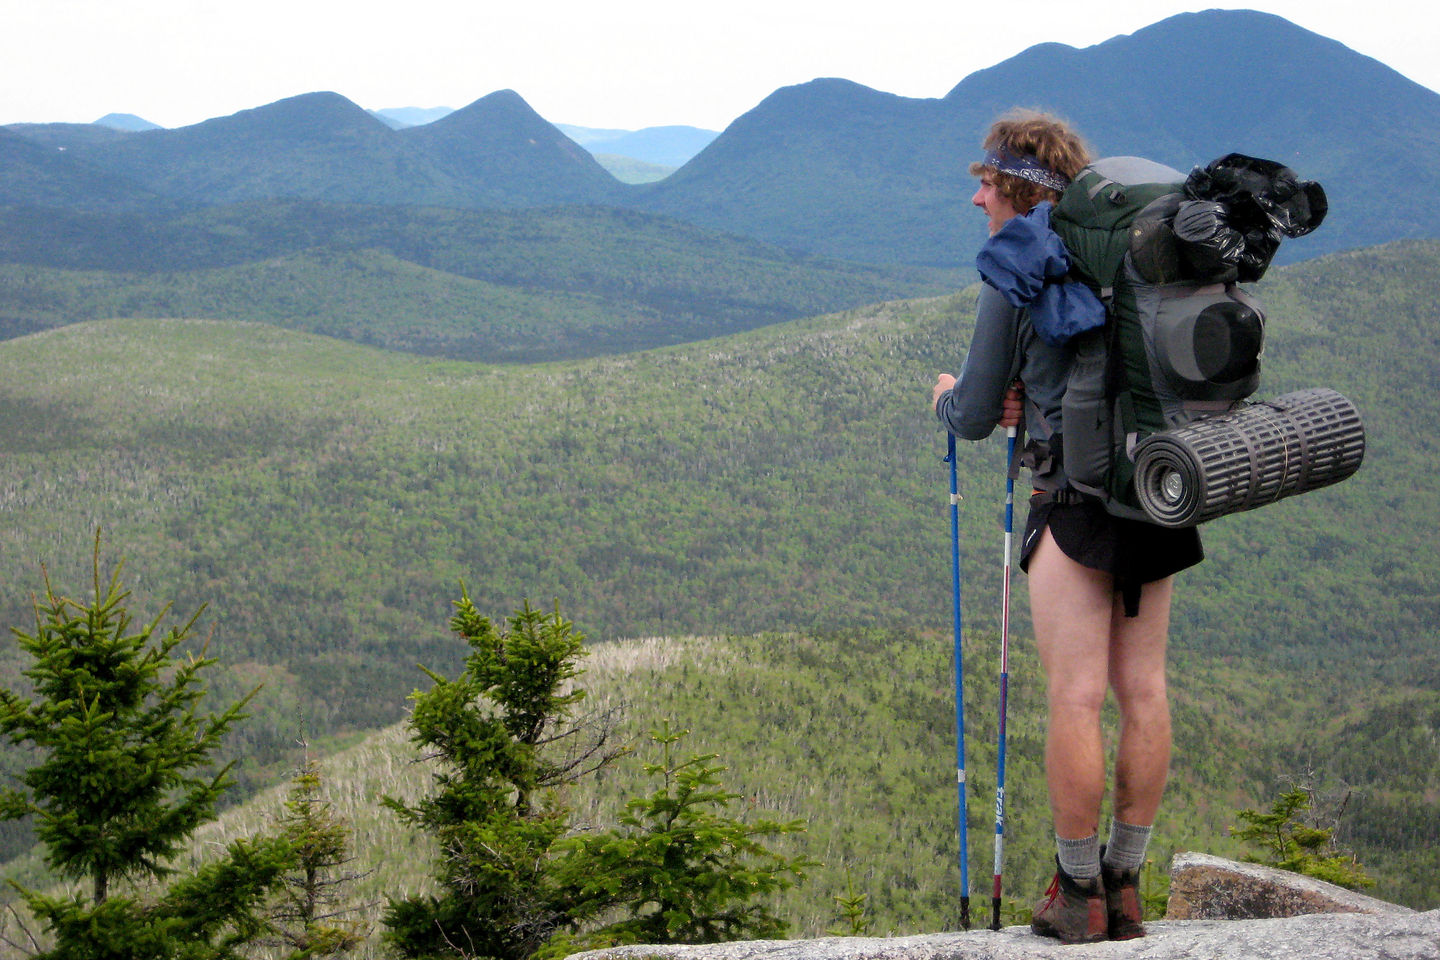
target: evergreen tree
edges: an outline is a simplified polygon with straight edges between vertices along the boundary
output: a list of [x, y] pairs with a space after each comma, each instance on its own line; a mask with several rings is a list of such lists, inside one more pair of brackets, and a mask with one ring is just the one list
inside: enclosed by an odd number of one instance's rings
[[1237, 816], [1248, 825], [1242, 829], [1231, 828], [1232, 835], [1259, 847], [1264, 856], [1249, 856], [1247, 860], [1310, 876], [1351, 889], [1373, 886], [1374, 882], [1354, 859], [1336, 850], [1332, 838], [1333, 830], [1304, 823], [1300, 816], [1312, 807], [1311, 791], [1297, 785], [1283, 794], [1273, 803], [1269, 814], [1247, 809], [1237, 812]]
[[629, 800], [618, 830], [573, 838], [566, 844], [569, 854], [556, 873], [579, 891], [589, 911], [620, 908], [626, 916], [580, 936], [559, 935], [546, 953], [559, 956], [574, 950], [626, 944], [709, 943], [742, 939], [783, 938], [787, 925], [757, 898], [790, 888], [813, 863], [802, 857], [788, 857], [771, 850], [761, 841], [806, 829], [803, 820], [782, 822], [760, 819], [748, 823], [730, 816], [727, 808], [741, 795], [723, 788], [719, 776], [726, 768], [713, 762], [718, 755], [694, 755], [680, 762], [673, 748], [688, 732], [673, 732], [667, 720], [650, 737], [661, 749], [661, 762], [645, 764], [645, 773], [662, 778], [661, 786], [648, 796]]
[[267, 945], [288, 947], [290, 959], [334, 956], [350, 952], [363, 943], [369, 932], [361, 921], [343, 918], [360, 907], [345, 905], [340, 889], [367, 874], [340, 870], [351, 861], [349, 825], [336, 815], [330, 802], [321, 796], [322, 777], [319, 761], [307, 756], [301, 769], [293, 779], [280, 823], [281, 833], [295, 848], [296, 867], [286, 874], [278, 896], [267, 913], [272, 933], [264, 940]]
[[555, 843], [569, 831], [571, 816], [557, 789], [611, 761], [620, 751], [609, 746], [611, 727], [608, 717], [574, 718], [574, 712], [586, 694], [570, 682], [581, 673], [582, 638], [558, 613], [542, 614], [526, 604], [508, 620], [508, 631], [500, 632], [463, 594], [450, 625], [472, 648], [461, 675], [453, 681], [427, 670], [434, 684], [428, 692], [413, 694], [412, 737], [439, 765], [432, 794], [411, 807], [388, 797], [385, 802], [406, 822], [431, 834], [442, 852], [435, 872], [442, 891], [437, 895], [390, 901], [385, 918], [387, 943], [404, 957], [478, 957], [518, 960], [529, 957], [556, 931], [571, 928], [582, 919], [572, 891], [554, 877], [551, 867]]
[[[202, 612], [179, 627], [156, 634], [168, 607], [147, 625], [134, 630], [117, 566], [107, 586], [101, 586], [98, 531], [94, 557], [94, 597], [84, 603], [57, 596], [46, 577], [44, 598], [35, 602], [35, 632], [12, 629], [32, 665], [23, 671], [33, 685], [29, 696], [7, 689], [0, 692], [0, 730], [15, 744], [32, 744], [40, 759], [20, 777], [21, 786], [0, 793], [0, 819], [31, 816], [48, 865], [64, 880], [88, 882], [89, 893], [56, 898], [23, 888], [20, 892], [55, 944], [40, 957], [97, 960], [108, 958], [217, 958], [234, 956], [237, 947], [254, 939], [264, 926], [254, 910], [290, 861], [290, 845], [277, 839], [231, 843], [224, 857], [183, 877], [167, 864], [198, 826], [214, 818], [216, 801], [230, 783], [229, 765], [204, 773], [224, 734], [241, 719], [250, 695], [217, 714], [201, 715], [197, 709], [205, 691], [198, 674], [215, 661], [202, 655], [179, 660], [174, 655]], [[116, 892], [123, 882], [170, 881], [153, 900]]]

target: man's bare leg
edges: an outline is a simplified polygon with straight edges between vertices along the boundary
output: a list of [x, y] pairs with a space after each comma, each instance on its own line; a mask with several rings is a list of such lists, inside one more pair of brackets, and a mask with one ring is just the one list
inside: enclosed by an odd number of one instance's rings
[[1047, 528], [1028, 563], [1033, 626], [1046, 676], [1049, 713], [1046, 747], [1046, 774], [1056, 833], [1061, 838], [1078, 839], [1096, 834], [1105, 781], [1105, 763], [1100, 716], [1108, 685], [1110, 633], [1112, 628], [1113, 588], [1110, 576], [1075, 563], [1058, 548]]
[[1114, 812], [1117, 819], [1127, 824], [1146, 826], [1153, 825], [1167, 780], [1171, 753], [1171, 729], [1165, 662], [1173, 583], [1173, 577], [1144, 585], [1138, 618], [1125, 618], [1118, 602], [1112, 615], [1112, 640], [1109, 664], [1110, 684], [1116, 695], [1121, 721], [1115, 776]]

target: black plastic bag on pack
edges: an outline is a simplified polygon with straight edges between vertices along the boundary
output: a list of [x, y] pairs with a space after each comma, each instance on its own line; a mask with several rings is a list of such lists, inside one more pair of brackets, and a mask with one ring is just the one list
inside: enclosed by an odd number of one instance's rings
[[1301, 237], [1319, 227], [1329, 208], [1323, 188], [1315, 181], [1301, 181], [1291, 169], [1277, 162], [1231, 153], [1202, 168], [1195, 168], [1185, 182], [1185, 195], [1194, 203], [1182, 204], [1175, 221], [1176, 236], [1185, 242], [1185, 255], [1199, 268], [1223, 264], [1235, 266], [1241, 283], [1260, 279], [1283, 238]]
[[1180, 204], [1172, 222], [1173, 233], [1180, 242], [1177, 246], [1180, 258], [1184, 261], [1187, 276], [1198, 279], [1254, 281], [1263, 272], [1279, 245], [1280, 237], [1272, 231], [1252, 230], [1244, 232], [1232, 226], [1228, 208], [1217, 201], [1187, 200]]

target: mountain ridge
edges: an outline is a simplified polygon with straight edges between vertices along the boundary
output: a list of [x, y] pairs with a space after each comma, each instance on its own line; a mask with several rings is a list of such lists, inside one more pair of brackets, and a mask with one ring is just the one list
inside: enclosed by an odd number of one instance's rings
[[[1413, 197], [1440, 194], [1440, 96], [1375, 60], [1273, 15], [1229, 9], [1182, 14], [1082, 49], [1047, 42], [963, 78], [941, 99], [904, 98], [834, 77], [778, 89], [740, 117], [676, 172], [656, 183], [622, 185], [512, 91], [499, 91], [430, 124], [393, 130], [336, 93], [307, 94], [185, 128], [121, 134], [105, 142], [79, 142], [79, 132], [30, 128], [39, 137], [72, 137], [70, 151], [96, 168], [141, 185], [130, 201], [141, 210], [158, 194], [192, 204], [279, 197], [400, 205], [507, 207], [601, 204], [651, 211], [815, 254], [857, 261], [948, 266], [967, 263], [983, 237], [983, 222], [969, 209], [970, 183], [964, 171], [993, 116], [1019, 103], [1055, 111], [1075, 122], [1102, 154], [1143, 154], [1182, 170], [1234, 151], [1283, 161], [1331, 192], [1329, 223], [1312, 237], [1280, 248], [1281, 262], [1408, 237], [1440, 236], [1440, 228]], [[67, 194], [52, 184], [29, 195], [11, 189], [10, 202], [65, 203]], [[84, 182], [75, 180], [69, 202], [84, 206]], [[38, 182], [32, 168], [18, 184]]]
[[637, 211], [595, 206], [516, 210], [456, 210], [300, 201], [252, 203], [176, 210], [165, 217], [112, 213], [66, 214], [0, 210], [0, 337], [114, 314], [160, 317], [203, 315], [215, 319], [265, 321], [387, 347], [467, 359], [532, 362], [632, 350], [697, 339], [878, 300], [939, 293], [966, 281], [961, 272], [863, 265], [796, 256], [778, 247]]
[[[968, 175], [951, 161], [963, 141], [946, 122], [942, 101], [902, 97], [839, 78], [823, 78], [779, 89], [738, 119], [687, 164], [664, 181], [637, 192], [633, 202], [643, 209], [834, 256], [844, 248], [854, 260], [940, 264], [953, 258], [960, 236], [952, 229], [971, 192]], [[931, 216], [944, 210], [941, 220], [916, 229], [916, 212]], [[927, 254], [938, 241], [945, 254]]]
[[[913, 262], [943, 262], [957, 251], [974, 251], [984, 238], [983, 220], [969, 211], [969, 178], [963, 174], [991, 120], [1018, 106], [1049, 110], [1073, 122], [1101, 155], [1135, 154], [1154, 158], [1184, 171], [1229, 152], [1249, 153], [1291, 164], [1303, 178], [1320, 180], [1332, 194], [1329, 222], [1315, 235], [1281, 248], [1281, 262], [1412, 236], [1436, 236], [1437, 229], [1412, 200], [1440, 189], [1440, 97], [1378, 62], [1273, 15], [1217, 10], [1174, 17], [1084, 49], [1045, 43], [965, 77], [941, 101], [896, 101], [893, 133], [878, 132], [869, 115], [875, 91], [825, 80], [785, 88], [733, 123], [708, 150], [740, 156], [721, 171], [705, 167], [706, 152], [640, 201], [669, 214], [837, 255], [842, 247], [858, 260], [886, 255]], [[879, 157], [890, 148], [889, 137], [902, 137], [915, 149], [893, 153], [887, 176], [924, 185], [903, 195], [836, 191], [826, 179], [844, 167], [838, 159], [857, 152]], [[756, 119], [785, 128], [787, 116], [805, 116], [807, 108], [832, 119], [811, 155], [799, 154], [785, 139], [755, 135]], [[788, 184], [789, 220], [783, 218], [773, 195], [755, 203], [732, 185], [770, 181]], [[1405, 175], [1396, 179], [1375, 170], [1374, 145], [1394, 141], [1407, 147], [1393, 162]], [[813, 225], [804, 218], [821, 209], [834, 218]], [[800, 171], [810, 162], [825, 174], [807, 180]], [[830, 229], [835, 220], [857, 225], [844, 235]], [[851, 106], [837, 110], [834, 100], [848, 90]], [[886, 239], [863, 249], [857, 237]]]
[[0, 127], [0, 168], [5, 174], [0, 180], [0, 206], [70, 208], [86, 211], [111, 211], [134, 208], [137, 203], [163, 204], [162, 198], [129, 178], [84, 160], [83, 151], [70, 149], [69, 144], [83, 141], [88, 134], [78, 134], [66, 126], [58, 129], [48, 126], [27, 136]]
[[325, 91], [303, 94], [186, 127], [138, 132], [102, 147], [87, 147], [78, 152], [89, 161], [117, 171], [159, 193], [192, 202], [228, 203], [257, 198], [392, 201], [402, 196], [440, 199], [444, 177], [420, 164], [406, 167], [395, 132], [340, 94]]

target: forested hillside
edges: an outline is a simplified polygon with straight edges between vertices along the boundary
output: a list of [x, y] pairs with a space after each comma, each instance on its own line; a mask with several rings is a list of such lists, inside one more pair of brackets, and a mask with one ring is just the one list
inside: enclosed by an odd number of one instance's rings
[[[0, 468], [5, 622], [22, 622], [43, 561], [60, 583], [76, 582], [96, 526], [105, 528], [107, 550], [130, 557], [143, 596], [211, 606], [216, 649], [236, 679], [266, 678], [268, 723], [250, 724], [247, 753], [261, 764], [287, 742], [278, 719], [303, 711], [319, 732], [370, 727], [395, 719], [417, 661], [445, 660], [439, 626], [456, 584], [463, 579], [483, 608], [502, 612], [521, 598], [556, 599], [595, 638], [691, 632], [864, 628], [903, 619], [917, 629], [940, 629], [949, 619], [942, 433], [926, 408], [932, 373], [960, 365], [973, 292], [933, 300], [885, 305], [671, 349], [557, 365], [498, 367], [397, 355], [263, 326], [193, 321], [106, 321], [66, 327], [0, 344], [0, 414], [8, 426]], [[1428, 535], [1435, 440], [1417, 428], [1434, 411], [1437, 247], [1405, 243], [1276, 271], [1264, 290], [1273, 312], [1264, 393], [1327, 384], [1353, 397], [1366, 419], [1370, 444], [1365, 467], [1351, 482], [1207, 527], [1208, 563], [1185, 577], [1176, 610], [1175, 644], [1214, 655], [1257, 655], [1276, 667], [1330, 668], [1341, 687], [1361, 676], [1436, 683], [1435, 545]], [[966, 590], [983, 618], [996, 592], [1001, 441], [963, 449]]]
[[649, 215], [597, 208], [513, 211], [485, 211], [286, 202], [244, 204], [199, 210], [171, 208], [146, 215], [0, 208], [0, 338], [83, 320], [121, 316], [251, 320], [412, 352], [495, 362], [569, 359], [686, 342], [880, 300], [938, 293], [959, 286], [961, 271], [855, 264], [801, 256], [774, 246]]

